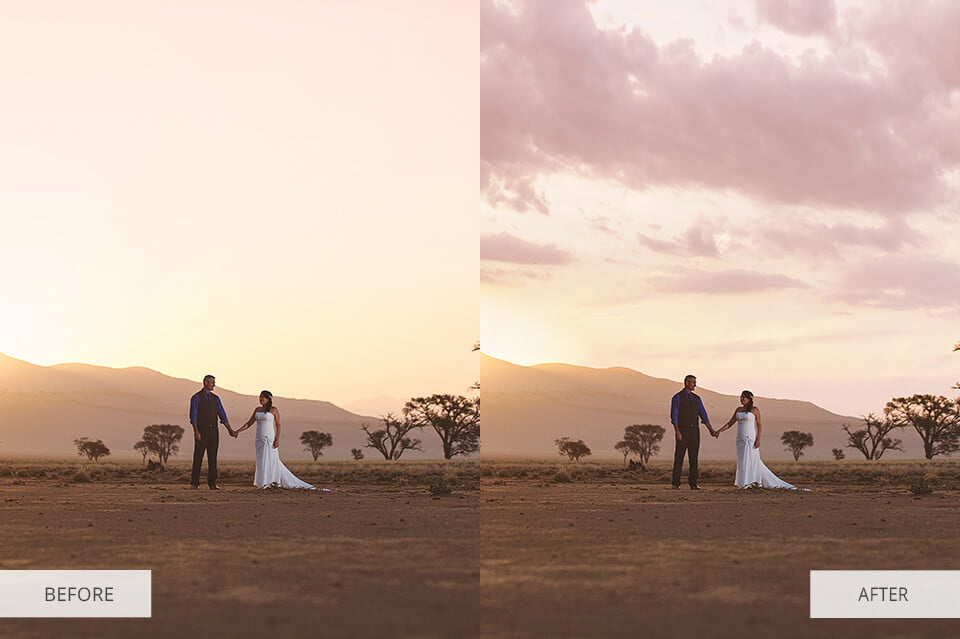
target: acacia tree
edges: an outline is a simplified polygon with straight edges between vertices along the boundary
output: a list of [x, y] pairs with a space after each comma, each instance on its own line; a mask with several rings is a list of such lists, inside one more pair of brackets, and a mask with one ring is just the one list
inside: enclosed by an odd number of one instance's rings
[[[954, 347], [953, 351], [955, 352], [960, 351], [960, 342], [957, 342]], [[960, 389], [960, 382], [959, 382], [952, 387], [955, 389]]]
[[659, 443], [661, 442], [665, 433], [665, 429], [662, 426], [650, 424], [645, 424], [639, 425], [636, 424], [625, 427], [625, 431], [624, 440], [630, 448], [632, 453], [638, 456], [642, 464], [645, 465], [649, 462], [650, 457], [659, 453], [660, 449]]
[[144, 433], [141, 441], [134, 445], [135, 450], [141, 444], [151, 453], [156, 455], [162, 468], [171, 456], [176, 455], [179, 451], [179, 444], [184, 433], [183, 426], [168, 424], [155, 424], [144, 427]]
[[[367, 424], [362, 424], [361, 428], [367, 436], [367, 443], [365, 447], [373, 448], [379, 451], [386, 460], [398, 460], [406, 450], [414, 450], [421, 451], [421, 440], [407, 437], [411, 430], [421, 427], [406, 418], [400, 420], [392, 413], [388, 413], [381, 417], [383, 428], [371, 431]], [[355, 452], [354, 457], [358, 459]]]
[[361, 448], [354, 448], [350, 451], [354, 459], [358, 461], [364, 459], [364, 454]]
[[317, 431], [304, 431], [300, 437], [300, 442], [304, 445], [304, 449], [311, 453], [315, 462], [322, 454], [322, 449], [332, 445], [333, 441], [331, 434]]
[[[470, 388], [472, 390], [480, 390], [480, 381], [476, 381]], [[472, 352], [476, 352], [480, 350], [480, 342], [476, 341], [473, 346]]]
[[803, 453], [803, 449], [813, 445], [814, 439], [812, 434], [798, 431], [786, 431], [781, 436], [781, 441], [785, 446], [785, 450], [789, 450], [793, 455], [796, 462]]
[[572, 461], [578, 461], [583, 457], [591, 455], [591, 449], [581, 440], [573, 441], [568, 437], [565, 437], [555, 440], [555, 444], [558, 446], [560, 455], [566, 455]]
[[85, 456], [92, 461], [96, 461], [100, 458], [111, 454], [109, 448], [100, 440], [94, 441], [86, 437], [73, 440], [78, 450], [78, 455]]
[[883, 409], [887, 419], [899, 426], [912, 426], [920, 436], [924, 446], [925, 459], [930, 459], [938, 455], [948, 455], [960, 449], [960, 402], [951, 400], [943, 396], [923, 395], [918, 394], [910, 397], [893, 398]]
[[479, 398], [473, 399], [458, 395], [436, 394], [429, 397], [414, 398], [407, 402], [403, 410], [405, 418], [417, 426], [430, 427], [440, 436], [445, 460], [458, 455], [468, 455], [479, 451], [480, 425]]
[[150, 451], [147, 446], [145, 442], [141, 440], [134, 444], [133, 449], [141, 453], [143, 458], [143, 463], [146, 464], [146, 459]]
[[845, 447], [855, 448], [863, 454], [867, 460], [879, 460], [887, 450], [902, 451], [902, 440], [888, 437], [889, 433], [901, 426], [886, 419], [880, 419], [872, 413], [861, 418], [866, 428], [850, 431], [850, 425], [843, 423], [842, 428], [847, 434], [849, 443]]
[[842, 448], [835, 448], [831, 451], [834, 456], [835, 460], [839, 461], [845, 459], [845, 454]]
[[615, 444], [614, 448], [624, 456], [624, 461], [625, 467], [627, 464], [627, 459], [631, 452], [630, 446], [625, 440], [621, 440]]

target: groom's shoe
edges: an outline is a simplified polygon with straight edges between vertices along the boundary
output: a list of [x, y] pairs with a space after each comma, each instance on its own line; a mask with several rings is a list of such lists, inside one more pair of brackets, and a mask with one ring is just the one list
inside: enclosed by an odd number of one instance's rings
[[680, 488], [680, 486], [678, 485], [671, 485], [671, 489], [674, 490], [679, 490]]
[[221, 490], [221, 488], [217, 485], [212, 485], [208, 487], [212, 490]]
[[692, 490], [702, 490], [700, 486], [698, 485], [693, 485], [689, 488]]
[[197, 490], [199, 489], [199, 485], [192, 485], [189, 487], [193, 490]]

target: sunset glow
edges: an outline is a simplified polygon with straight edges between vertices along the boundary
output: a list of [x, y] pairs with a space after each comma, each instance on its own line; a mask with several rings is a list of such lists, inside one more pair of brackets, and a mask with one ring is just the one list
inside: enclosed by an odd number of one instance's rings
[[477, 377], [477, 356], [470, 351], [478, 336], [476, 175], [478, 163], [477, 12], [467, 4], [427, 1], [402, 10], [389, 3], [243, 2], [6, 3], [0, 11], [0, 78], [6, 94], [0, 112], [0, 206], [3, 216], [0, 352], [38, 364], [76, 361], [109, 366], [146, 366], [174, 376], [196, 379], [211, 371], [223, 387], [254, 394], [267, 387], [279, 395], [323, 399], [343, 404], [366, 398], [465, 392]]

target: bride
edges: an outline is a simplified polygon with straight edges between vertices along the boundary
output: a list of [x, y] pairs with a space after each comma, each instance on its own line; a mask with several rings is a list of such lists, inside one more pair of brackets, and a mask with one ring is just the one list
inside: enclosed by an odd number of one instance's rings
[[269, 488], [273, 486], [317, 490], [314, 486], [299, 479], [280, 462], [279, 451], [281, 424], [279, 410], [273, 406], [273, 395], [269, 390], [263, 390], [259, 397], [261, 407], [256, 409], [246, 423], [235, 431], [234, 437], [256, 422], [257, 428], [255, 439], [256, 463], [254, 486], [261, 488]]
[[734, 485], [739, 488], [748, 488], [756, 486], [766, 488], [796, 489], [796, 487], [778, 478], [761, 460], [759, 451], [762, 426], [761, 414], [758, 408], [754, 406], [754, 394], [745, 389], [740, 396], [741, 406], [734, 413], [730, 420], [717, 430], [717, 435], [730, 428], [737, 422], [738, 430], [736, 439], [737, 453], [737, 467]]

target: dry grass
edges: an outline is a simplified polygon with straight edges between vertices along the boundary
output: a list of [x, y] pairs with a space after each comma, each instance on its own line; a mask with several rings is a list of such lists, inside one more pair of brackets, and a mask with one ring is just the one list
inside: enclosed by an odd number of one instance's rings
[[[440, 483], [456, 491], [479, 490], [480, 466], [479, 460], [384, 461], [349, 461], [289, 462], [287, 467], [303, 480], [316, 485], [332, 485], [347, 484], [421, 487], [426, 489]], [[132, 482], [141, 484], [189, 483], [192, 462], [184, 461], [169, 462], [164, 470], [146, 471], [141, 462], [101, 462], [53, 460], [19, 460], [0, 463], [0, 477], [23, 481], [36, 480], [53, 480], [65, 483], [86, 482]], [[241, 485], [252, 482], [255, 466], [253, 462], [221, 461], [218, 465], [218, 483], [229, 485]], [[201, 475], [206, 475], [206, 462]]]
[[[884, 460], [876, 461], [778, 461], [767, 464], [778, 476], [797, 485], [819, 485], [828, 484], [906, 487], [925, 484], [933, 490], [949, 490], [960, 489], [960, 463], [954, 460]], [[670, 483], [672, 462], [661, 461], [651, 462], [645, 471], [627, 472], [620, 461], [593, 461], [571, 462], [567, 460], [535, 459], [485, 459], [481, 462], [480, 476], [491, 483], [507, 480], [556, 481], [559, 475], [575, 482], [636, 483]], [[736, 469], [735, 461], [700, 461], [700, 484], [731, 485]], [[689, 466], [684, 463], [684, 478]]]

